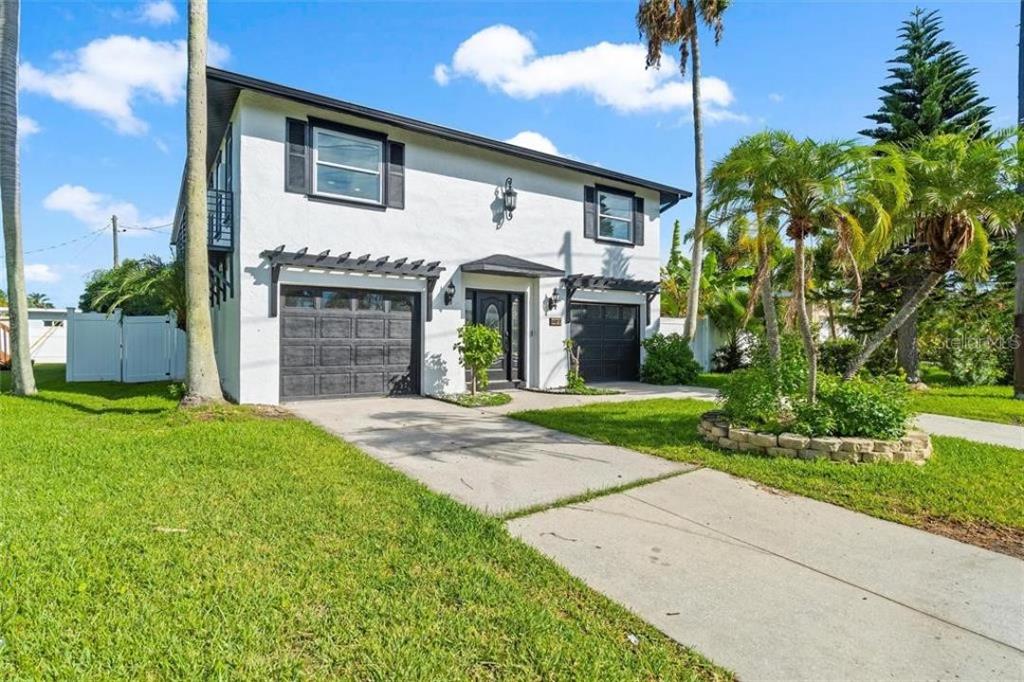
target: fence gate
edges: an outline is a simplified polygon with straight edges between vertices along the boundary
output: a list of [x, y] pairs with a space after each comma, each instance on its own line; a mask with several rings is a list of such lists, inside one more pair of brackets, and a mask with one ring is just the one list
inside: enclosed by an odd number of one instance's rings
[[116, 381], [129, 383], [153, 381], [176, 380], [184, 378], [185, 334], [177, 328], [174, 316], [124, 316], [118, 310], [110, 314], [77, 312], [69, 308], [67, 320], [67, 354], [66, 377], [69, 382], [82, 381]]

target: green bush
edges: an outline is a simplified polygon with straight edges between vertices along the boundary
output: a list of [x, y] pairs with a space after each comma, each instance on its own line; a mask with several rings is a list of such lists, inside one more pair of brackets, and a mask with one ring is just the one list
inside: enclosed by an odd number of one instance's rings
[[848, 381], [842, 381], [838, 377], [826, 375], [822, 377], [818, 393], [818, 402], [812, 405], [801, 399], [794, 409], [795, 421], [787, 427], [792, 431], [810, 436], [842, 436], [884, 439], [897, 439], [905, 434], [909, 411], [909, 398], [905, 382], [900, 377], [870, 378], [857, 377]]
[[824, 373], [842, 375], [861, 349], [861, 344], [854, 339], [830, 339], [819, 345], [819, 370]]
[[825, 373], [819, 375], [817, 403], [811, 404], [806, 397], [807, 364], [798, 340], [787, 336], [782, 343], [782, 359], [773, 363], [767, 355], [766, 344], [758, 344], [750, 368], [733, 373], [723, 387], [724, 409], [734, 424], [775, 432], [791, 431], [810, 436], [845, 436], [894, 439], [904, 435], [909, 414], [909, 398], [906, 385], [900, 377], [870, 378], [858, 377], [844, 382], [836, 375]]
[[488, 384], [487, 369], [503, 353], [502, 340], [500, 334], [492, 328], [482, 324], [467, 324], [459, 329], [458, 334], [459, 341], [452, 347], [460, 354], [460, 364], [471, 371], [471, 394], [476, 395], [477, 389], [486, 390]]
[[643, 346], [646, 352], [646, 358], [641, 370], [641, 376], [644, 382], [664, 385], [693, 383], [699, 375], [701, 368], [694, 358], [688, 339], [678, 334], [656, 334], [643, 340]]
[[1002, 348], [999, 348], [987, 338], [953, 338], [946, 343], [940, 352], [940, 365], [949, 372], [954, 383], [969, 386], [996, 384], [1004, 378], [1005, 373]]
[[805, 391], [807, 376], [807, 364], [800, 342], [797, 338], [787, 336], [780, 340], [781, 359], [774, 363], [768, 355], [767, 343], [760, 339], [753, 349], [751, 367], [734, 372], [726, 379], [721, 391], [725, 410], [734, 423], [755, 427], [772, 428], [786, 421], [791, 410], [792, 401], [791, 396], [801, 395]]

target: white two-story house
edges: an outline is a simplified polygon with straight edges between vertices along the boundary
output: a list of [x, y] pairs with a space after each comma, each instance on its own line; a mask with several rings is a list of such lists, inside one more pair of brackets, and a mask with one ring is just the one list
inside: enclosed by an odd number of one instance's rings
[[[209, 69], [209, 242], [213, 314], [217, 359], [225, 393], [243, 404], [368, 395], [457, 393], [466, 390], [466, 376], [454, 347], [459, 327], [470, 322], [489, 324], [501, 333], [505, 352], [488, 372], [492, 386], [558, 387], [566, 384], [566, 338], [573, 338], [582, 349], [582, 372], [589, 382], [636, 379], [641, 361], [641, 339], [655, 332], [658, 323], [659, 215], [690, 194], [682, 189], [312, 93], [216, 69]], [[182, 208], [179, 204], [174, 239], [183, 238]]]

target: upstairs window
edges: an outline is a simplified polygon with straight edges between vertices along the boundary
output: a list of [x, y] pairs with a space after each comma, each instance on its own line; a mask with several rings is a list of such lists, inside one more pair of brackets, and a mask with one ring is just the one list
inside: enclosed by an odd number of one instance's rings
[[633, 199], [632, 195], [615, 193], [602, 189], [598, 189], [598, 239], [630, 243], [634, 243], [633, 228]]
[[313, 141], [313, 193], [374, 204], [383, 204], [383, 182], [384, 140], [320, 128], [314, 128]]

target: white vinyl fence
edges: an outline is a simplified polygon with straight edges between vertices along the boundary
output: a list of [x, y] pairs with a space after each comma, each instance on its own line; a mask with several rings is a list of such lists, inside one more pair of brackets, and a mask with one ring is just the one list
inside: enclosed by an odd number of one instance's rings
[[175, 316], [124, 316], [118, 310], [110, 314], [77, 312], [69, 308], [67, 318], [67, 351], [66, 374], [67, 381], [113, 381], [129, 383], [183, 379], [185, 374], [186, 335], [176, 325]]

